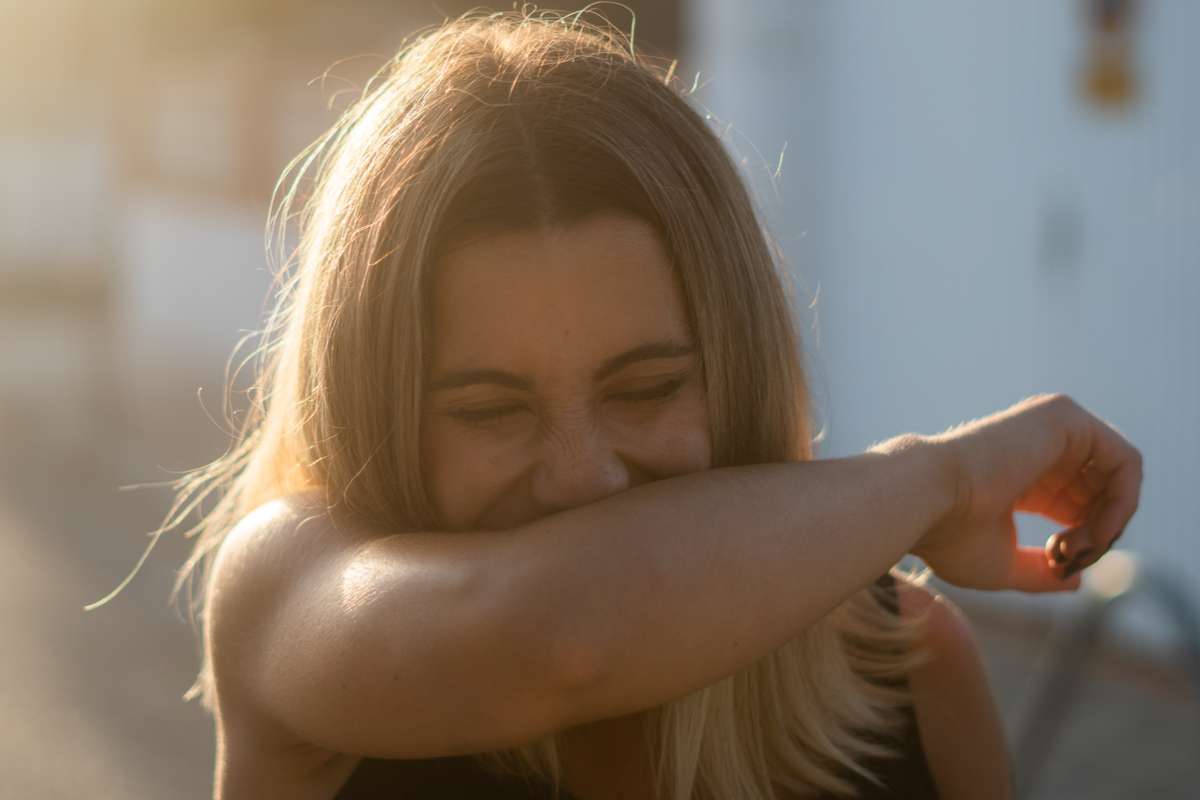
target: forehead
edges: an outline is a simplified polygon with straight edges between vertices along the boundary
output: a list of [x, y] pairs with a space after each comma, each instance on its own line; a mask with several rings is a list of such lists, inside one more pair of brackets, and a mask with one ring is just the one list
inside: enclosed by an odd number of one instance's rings
[[491, 367], [531, 372], [578, 365], [582, 370], [619, 352], [652, 341], [691, 342], [685, 304], [665, 248], [653, 227], [629, 216], [595, 215], [570, 226], [541, 231], [508, 232], [477, 239], [447, 253], [436, 265], [432, 281], [433, 369]]

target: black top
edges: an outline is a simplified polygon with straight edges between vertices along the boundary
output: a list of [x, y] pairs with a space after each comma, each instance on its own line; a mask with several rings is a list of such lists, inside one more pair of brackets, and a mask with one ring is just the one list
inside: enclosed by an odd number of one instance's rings
[[[486, 798], [490, 800], [556, 800], [551, 786], [515, 778], [497, 778], [473, 761], [470, 755], [450, 757], [400, 760], [363, 758], [333, 800], [440, 800], [452, 798]], [[887, 787], [883, 790], [856, 775], [844, 773], [862, 800], [928, 800], [938, 796], [919, 737], [916, 719], [911, 706], [902, 710], [907, 722], [899, 735], [900, 757], [865, 764]], [[897, 611], [894, 579], [889, 572], [875, 582], [888, 590], [890, 610]], [[557, 800], [574, 800], [574, 796], [562, 788]]]

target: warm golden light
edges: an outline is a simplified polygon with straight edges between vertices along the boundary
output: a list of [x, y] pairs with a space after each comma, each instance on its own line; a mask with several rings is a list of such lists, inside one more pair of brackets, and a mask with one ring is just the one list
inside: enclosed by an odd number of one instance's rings
[[1138, 577], [1140, 564], [1138, 559], [1132, 552], [1125, 550], [1113, 550], [1106, 554], [1084, 573], [1084, 582], [1089, 591], [1107, 599], [1116, 598], [1131, 589]]

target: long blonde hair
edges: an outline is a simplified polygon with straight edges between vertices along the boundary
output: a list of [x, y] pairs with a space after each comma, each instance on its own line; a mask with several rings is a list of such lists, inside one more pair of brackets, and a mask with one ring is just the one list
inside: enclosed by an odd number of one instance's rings
[[[218, 501], [186, 535], [199, 537], [174, 589], [200, 573], [202, 603], [212, 558], [234, 521], [270, 499], [301, 490], [324, 490], [328, 502], [392, 530], [436, 530], [440, 524], [421, 471], [419, 432], [428, 331], [427, 292], [439, 251], [469, 235], [567, 224], [599, 210], [621, 210], [653, 224], [666, 244], [683, 289], [706, 380], [714, 466], [812, 459], [810, 407], [798, 342], [774, 247], [724, 146], [670, 65], [637, 52], [631, 39], [591, 13], [471, 12], [414, 37], [333, 127], [290, 165], [271, 216], [282, 241], [293, 219], [299, 231], [298, 247], [281, 269], [277, 304], [264, 333], [252, 406], [228, 454], [184, 477], [164, 529], [180, 523], [210, 496]], [[754, 664], [714, 684], [650, 711], [650, 739], [660, 797], [774, 799], [780, 789], [851, 794], [848, 771], [873, 778], [862, 762], [891, 753], [877, 734], [897, 728], [907, 696], [894, 680], [920, 661], [916, 622], [897, 618], [871, 587], [855, 594], [830, 614]], [[509, 750], [477, 756], [487, 767], [560, 781], [555, 736]], [[209, 652], [188, 695], [214, 707]]]

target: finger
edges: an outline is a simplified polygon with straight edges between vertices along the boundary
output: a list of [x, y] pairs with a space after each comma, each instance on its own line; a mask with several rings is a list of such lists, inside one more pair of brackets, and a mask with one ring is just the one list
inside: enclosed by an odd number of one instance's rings
[[1037, 513], [1064, 525], [1078, 525], [1082, 520], [1089, 506], [1107, 482], [1107, 476], [1098, 471], [1092, 458], [1084, 460], [1081, 467], [1079, 453], [1068, 452], [1054, 469], [1041, 477], [1014, 506], [1014, 510]]
[[1079, 476], [1083, 478], [1094, 493], [1108, 492], [1118, 471], [1135, 466], [1139, 484], [1141, 479], [1142, 460], [1140, 452], [1113, 427], [1098, 419], [1099, 423], [1089, 458], [1084, 462], [1085, 469], [1080, 469]]
[[1066, 497], [1077, 509], [1086, 510], [1095, 498], [1102, 493], [1106, 479], [1102, 476], [1097, 475], [1095, 469], [1085, 468], [1072, 482], [1065, 487], [1061, 495]]
[[1101, 556], [1121, 534], [1138, 508], [1142, 478], [1140, 456], [1124, 462], [1111, 476], [1104, 493], [1097, 501], [1095, 510], [1082, 527], [1087, 539], [1097, 550], [1091, 556], [1092, 561]]
[[1047, 517], [1060, 524], [1071, 526], [1078, 526], [1086, 519], [1090, 504], [1090, 498], [1082, 496], [1069, 490], [1065, 489], [1049, 501], [1042, 512]]
[[1077, 590], [1081, 584], [1081, 577], [1077, 574], [1065, 579], [1062, 576], [1062, 568], [1051, 565], [1047, 560], [1045, 552], [1042, 548], [1021, 546], [1015, 551], [1011, 569], [1007, 582], [1010, 588], [1019, 591], [1034, 593]]
[[1045, 556], [1052, 564], [1063, 564], [1091, 543], [1088, 532], [1085, 528], [1087, 523], [1097, 513], [1102, 495], [1082, 501], [1068, 500], [1066, 495], [1061, 495], [1044, 510], [1045, 515], [1056, 522], [1069, 526], [1046, 539]]
[[1063, 526], [1077, 526], [1084, 520], [1093, 498], [1083, 481], [1076, 481], [1065, 487], [1055, 494], [1050, 495], [1040, 489], [1030, 493], [1015, 506], [1014, 510], [1039, 514]]
[[1108, 475], [1096, 467], [1094, 459], [1089, 458], [1079, 472], [1077, 478], [1084, 486], [1089, 494], [1094, 496], [1102, 491], [1108, 480]]
[[1063, 531], [1055, 534], [1048, 538], [1044, 550], [1045, 555], [1051, 565], [1065, 564], [1069, 559], [1067, 541]]
[[1063, 521], [1055, 517], [1055, 505], [1059, 498], [1064, 496], [1073, 482], [1079, 477], [1076, 472], [1064, 470], [1057, 465], [1055, 468], [1043, 475], [1019, 498], [1014, 506], [1014, 510], [1041, 514]]
[[1104, 496], [1095, 497], [1075, 525], [1056, 533], [1049, 538], [1046, 545], [1045, 553], [1051, 565], [1066, 565], [1071, 562], [1089, 564], [1103, 555], [1104, 550], [1096, 545], [1092, 539], [1089, 524], [1094, 524], [1104, 501]]

